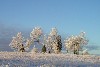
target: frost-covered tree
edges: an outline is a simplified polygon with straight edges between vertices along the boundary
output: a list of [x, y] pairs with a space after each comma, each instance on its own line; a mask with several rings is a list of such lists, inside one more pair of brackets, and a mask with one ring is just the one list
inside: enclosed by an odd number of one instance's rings
[[8, 45], [15, 50], [24, 52], [25, 51], [23, 43], [25, 39], [23, 38], [25, 37], [23, 37], [21, 32], [20, 32], [15, 36], [17, 37], [13, 37], [11, 43]]
[[81, 32], [79, 35], [75, 36], [71, 36], [65, 40], [65, 45], [67, 50], [74, 53], [75, 54], [79, 54], [79, 51], [82, 50], [83, 46], [88, 44], [88, 41], [85, 36], [85, 32]]
[[20, 52], [24, 52], [29, 49], [30, 45], [33, 43], [32, 39], [26, 39], [23, 37], [21, 32], [20, 32], [14, 37], [12, 37], [12, 40], [10, 44], [8, 45], [13, 49]]
[[53, 50], [54, 53], [59, 53], [60, 52], [62, 48], [61, 37], [62, 36], [58, 35], [58, 32], [56, 28], [52, 28], [50, 32], [49, 38], [51, 38], [51, 46]]

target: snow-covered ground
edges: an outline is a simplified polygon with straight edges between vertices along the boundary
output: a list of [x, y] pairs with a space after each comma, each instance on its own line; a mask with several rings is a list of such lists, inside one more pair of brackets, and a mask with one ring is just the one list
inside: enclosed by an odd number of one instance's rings
[[85, 56], [80, 55], [76, 55], [70, 54], [72, 55], [68, 54], [46, 54], [38, 53], [34, 54], [36, 53], [26, 52], [21, 52], [23, 53], [19, 52], [0, 52], [0, 67], [100, 67], [100, 56], [98, 56], [90, 55], [92, 56], [88, 55], [83, 55]]

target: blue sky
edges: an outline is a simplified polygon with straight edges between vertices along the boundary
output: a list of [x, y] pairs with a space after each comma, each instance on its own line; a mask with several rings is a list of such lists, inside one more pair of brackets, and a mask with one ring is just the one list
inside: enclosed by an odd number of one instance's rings
[[[32, 32], [30, 31], [36, 26], [40, 26], [45, 31], [43, 32], [49, 33], [49, 32], [52, 27], [56, 27], [61, 35], [64, 37], [66, 37], [68, 35], [74, 35], [78, 34], [82, 31], [85, 31], [86, 33], [86, 35], [89, 40], [89, 45], [98, 46], [100, 46], [100, 29], [99, 31], [100, 25], [100, 0], [0, 0], [0, 34], [1, 32], [0, 36], [1, 40], [4, 39], [4, 40], [8, 38], [8, 40], [13, 36], [19, 31], [24, 31], [23, 35], [24, 34], [28, 32]], [[7, 47], [7, 44], [10, 42], [7, 42], [6, 45]], [[95, 52], [97, 53], [96, 50]], [[7, 34], [4, 34], [5, 33]]]

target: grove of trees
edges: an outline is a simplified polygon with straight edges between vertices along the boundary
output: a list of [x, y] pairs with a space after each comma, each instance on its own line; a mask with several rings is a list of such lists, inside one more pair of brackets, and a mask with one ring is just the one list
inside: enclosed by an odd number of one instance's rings
[[[26, 39], [24, 38], [21, 32], [18, 32], [16, 36], [11, 38], [13, 39], [12, 40], [10, 44], [9, 45], [14, 51], [23, 52], [27, 51], [26, 50], [26, 49], [30, 49], [31, 45], [35, 45], [34, 44], [36, 41], [37, 43], [42, 45], [44, 47], [42, 47], [40, 52], [46, 53], [57, 53], [55, 54], [61, 53], [62, 49], [62, 45], [65, 45], [66, 49], [67, 52], [69, 53], [78, 54], [76, 55], [81, 54], [79, 53], [83, 51], [86, 52], [86, 51], [83, 50], [83, 47], [88, 44], [88, 41], [85, 36], [85, 32], [81, 32], [79, 35], [67, 37], [68, 38], [63, 41], [62, 42], [62, 38], [60, 34], [58, 34], [58, 30], [56, 28], [52, 28], [49, 34], [44, 34], [43, 30], [41, 30], [43, 29], [39, 27], [35, 27], [30, 34], [30, 37]], [[34, 52], [39, 52], [38, 50], [39, 49], [34, 46], [32, 50]]]

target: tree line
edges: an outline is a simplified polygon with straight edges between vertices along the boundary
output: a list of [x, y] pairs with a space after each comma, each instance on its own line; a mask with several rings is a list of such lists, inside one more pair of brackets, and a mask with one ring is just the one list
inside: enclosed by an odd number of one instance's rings
[[[25, 52], [27, 48], [28, 50], [32, 44], [33, 46], [36, 41], [38, 44], [42, 44], [41, 52], [46, 53], [57, 53], [55, 54], [61, 53], [62, 47], [62, 41], [63, 43], [64, 41], [65, 48], [66, 46], [66, 51], [67, 53], [71, 53], [79, 55], [81, 53], [79, 52], [87, 53], [87, 51], [82, 49], [84, 48], [83, 47], [88, 44], [88, 41], [85, 36], [85, 32], [82, 32], [78, 35], [74, 35], [73, 37], [73, 35], [69, 37], [68, 37], [63, 41], [62, 40], [62, 38], [60, 34], [58, 34], [58, 30], [56, 28], [52, 28], [49, 34], [44, 34], [42, 28], [38, 27], [35, 27], [30, 34], [30, 37], [26, 39], [24, 38], [21, 32], [18, 32], [16, 36], [12, 37], [12, 40], [10, 44], [9, 45], [14, 51], [23, 52]], [[34, 46], [32, 50], [34, 51], [32, 52], [38, 52], [38, 49]]]

